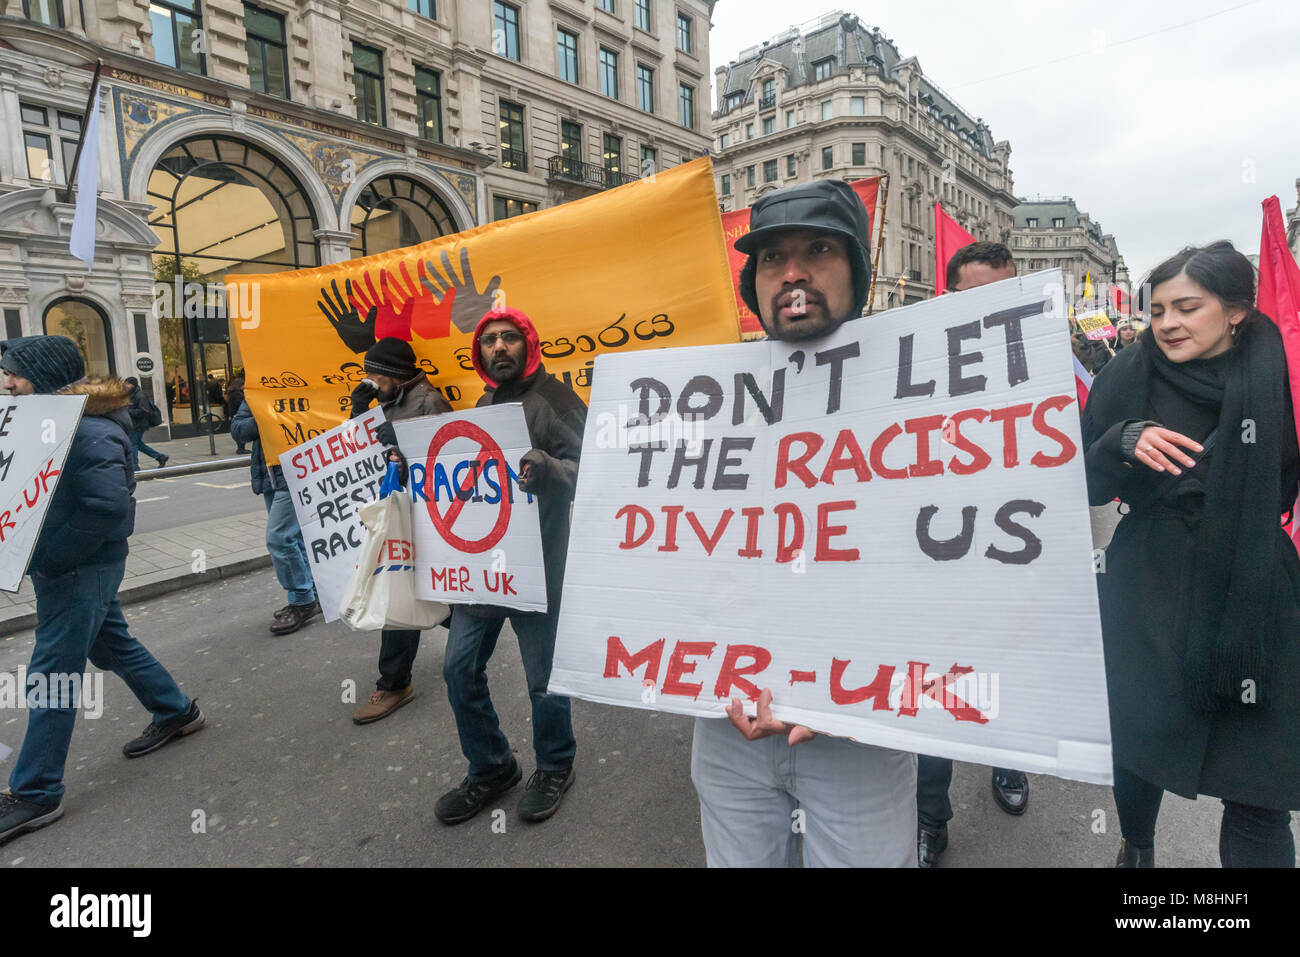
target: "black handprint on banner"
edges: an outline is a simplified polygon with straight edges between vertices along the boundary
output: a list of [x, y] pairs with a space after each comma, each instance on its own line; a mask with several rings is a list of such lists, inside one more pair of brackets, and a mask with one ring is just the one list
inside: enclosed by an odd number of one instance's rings
[[371, 307], [365, 320], [361, 319], [353, 301], [352, 283], [349, 278], [345, 283], [345, 292], [340, 292], [336, 280], [331, 280], [334, 298], [322, 287], [318, 306], [347, 348], [354, 353], [364, 353], [375, 343], [375, 324], [376, 309]]
[[461, 246], [460, 261], [462, 279], [458, 278], [446, 250], [441, 253], [442, 273], [431, 260], [427, 262], [429, 276], [421, 276], [420, 281], [442, 305], [448, 296], [452, 296], [451, 309], [451, 322], [460, 332], [471, 332], [485, 313], [504, 304], [504, 293], [499, 290], [501, 279], [499, 275], [494, 275], [482, 292], [478, 291], [470, 265], [468, 247]]

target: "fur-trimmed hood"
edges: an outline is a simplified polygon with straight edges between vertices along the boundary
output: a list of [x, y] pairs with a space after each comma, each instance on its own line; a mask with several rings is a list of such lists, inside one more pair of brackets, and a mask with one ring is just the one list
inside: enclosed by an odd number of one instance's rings
[[118, 377], [92, 377], [73, 384], [58, 393], [65, 395], [86, 395], [87, 399], [84, 411], [84, 415], [107, 416], [116, 411], [125, 408], [130, 404], [131, 387]]

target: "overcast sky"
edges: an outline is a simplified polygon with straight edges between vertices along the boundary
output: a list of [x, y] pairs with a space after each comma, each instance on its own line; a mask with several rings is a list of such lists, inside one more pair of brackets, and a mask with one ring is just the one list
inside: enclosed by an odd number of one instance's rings
[[904, 56], [917, 56], [925, 73], [974, 117], [983, 117], [997, 140], [1010, 140], [1015, 192], [1020, 197], [1068, 195], [1115, 237], [1135, 283], [1154, 265], [1183, 246], [1227, 238], [1246, 254], [1258, 253], [1263, 198], [1278, 194], [1284, 212], [1297, 204], [1295, 181], [1300, 177], [1300, 7], [1294, 0], [1093, 0], [1085, 4], [1025, 0], [961, 3], [950, 0], [826, 0], [824, 6], [780, 0], [720, 0], [714, 12], [710, 55], [715, 68], [785, 29], [837, 9], [857, 14], [866, 26], [879, 26]]

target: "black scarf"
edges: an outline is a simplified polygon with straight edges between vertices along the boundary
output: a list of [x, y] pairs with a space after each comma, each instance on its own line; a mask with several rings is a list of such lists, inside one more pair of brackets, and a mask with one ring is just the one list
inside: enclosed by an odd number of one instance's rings
[[[1285, 394], [1287, 375], [1282, 339], [1276, 325], [1256, 312], [1242, 325], [1232, 349], [1211, 359], [1174, 363], [1161, 352], [1149, 328], [1138, 339], [1140, 359], [1104, 417], [1108, 422], [1147, 418], [1150, 381], [1156, 375], [1199, 405], [1219, 406], [1216, 445], [1209, 453], [1204, 502], [1190, 555], [1155, 556], [1157, 561], [1168, 561], [1171, 580], [1181, 580], [1178, 621], [1169, 624], [1182, 631], [1184, 687], [1197, 710], [1214, 712], [1242, 706], [1263, 707], [1271, 700], [1273, 667], [1281, 639], [1274, 617], [1275, 589], [1281, 586], [1278, 550], [1279, 516], [1293, 504], [1277, 502], [1282, 452], [1282, 429], [1292, 427], [1286, 416]], [[1177, 564], [1191, 561], [1191, 575], [1177, 575]]]

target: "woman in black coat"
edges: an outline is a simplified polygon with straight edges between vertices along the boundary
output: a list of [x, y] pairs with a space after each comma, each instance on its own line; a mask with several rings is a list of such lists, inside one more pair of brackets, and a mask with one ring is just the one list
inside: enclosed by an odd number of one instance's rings
[[1249, 261], [1225, 241], [1200, 249], [1187, 249], [1155, 268], [1148, 281], [1152, 323], [1133, 345], [1121, 351], [1095, 380], [1082, 421], [1090, 502], [1097, 506], [1119, 498], [1128, 508], [1106, 552], [1104, 572], [1098, 576], [1115, 768], [1114, 794], [1123, 836], [1117, 866], [1154, 866], [1154, 825], [1165, 789], [1191, 799], [1202, 793], [1224, 800], [1219, 855], [1224, 866], [1295, 866], [1289, 811], [1300, 806], [1300, 557], [1280, 525], [1296, 499], [1300, 460], [1281, 336], [1273, 322], [1254, 308], [1254, 273]]

